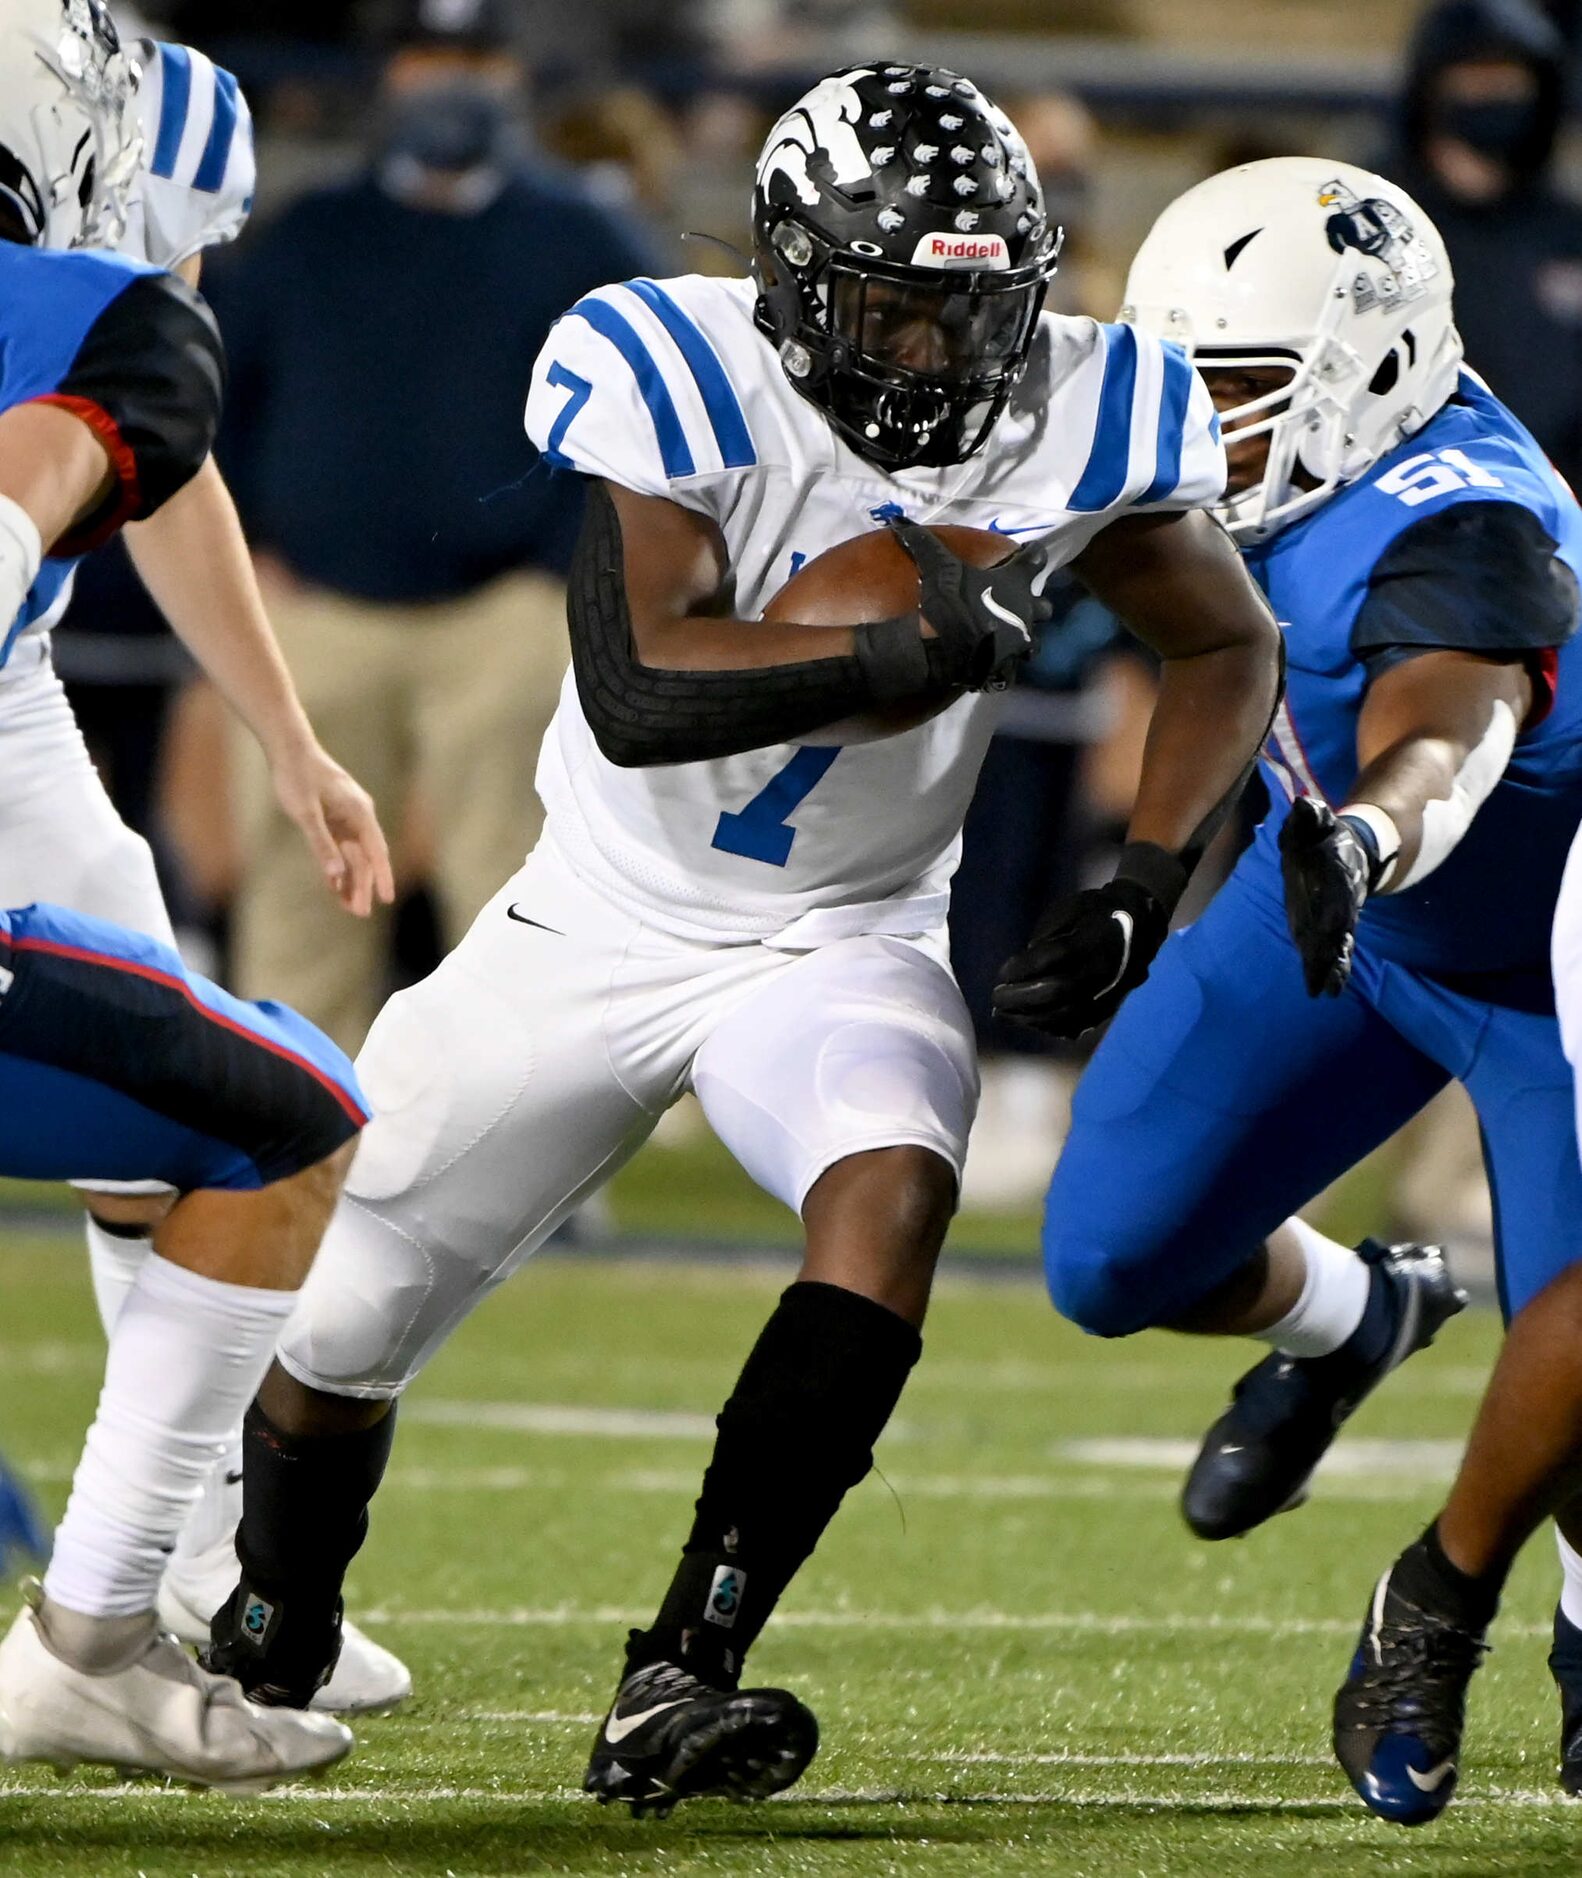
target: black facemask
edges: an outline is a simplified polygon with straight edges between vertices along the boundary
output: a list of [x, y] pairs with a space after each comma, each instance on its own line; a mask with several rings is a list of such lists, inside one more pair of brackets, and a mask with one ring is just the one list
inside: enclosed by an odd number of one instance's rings
[[516, 125], [510, 100], [489, 88], [460, 79], [442, 85], [427, 87], [391, 101], [386, 110], [383, 150], [387, 156], [404, 157], [425, 169], [454, 175], [507, 163], [516, 145]]
[[1538, 105], [1532, 100], [1492, 100], [1477, 102], [1447, 101], [1441, 105], [1437, 114], [1441, 132], [1465, 144], [1491, 160], [1517, 166], [1532, 147], [1537, 133]]

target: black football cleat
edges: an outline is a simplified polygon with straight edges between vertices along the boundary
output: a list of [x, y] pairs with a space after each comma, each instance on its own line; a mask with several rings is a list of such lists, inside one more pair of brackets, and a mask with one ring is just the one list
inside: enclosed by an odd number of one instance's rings
[[818, 1748], [818, 1725], [810, 1709], [786, 1691], [766, 1687], [730, 1692], [705, 1683], [674, 1663], [660, 1662], [633, 1671], [623, 1680], [594, 1745], [583, 1787], [603, 1804], [630, 1803], [634, 1817], [664, 1817], [683, 1799], [712, 1795], [744, 1801], [762, 1799], [789, 1787], [802, 1775]]
[[1343, 1350], [1322, 1358], [1304, 1359], [1273, 1351], [1237, 1381], [1230, 1406], [1208, 1432], [1183, 1488], [1182, 1510], [1189, 1527], [1202, 1539], [1217, 1540], [1243, 1536], [1277, 1513], [1303, 1503], [1312, 1476], [1342, 1425], [1394, 1368], [1431, 1343], [1442, 1325], [1466, 1306], [1466, 1294], [1453, 1283], [1440, 1247], [1412, 1244], [1387, 1246], [1367, 1239], [1357, 1252], [1374, 1270], [1374, 1282], [1389, 1285], [1393, 1295], [1395, 1328], [1383, 1353], [1371, 1363], [1349, 1358]]
[[1413, 1605], [1391, 1589], [1391, 1572], [1379, 1581], [1351, 1668], [1335, 1699], [1333, 1742], [1336, 1757], [1364, 1804], [1379, 1817], [1408, 1827], [1428, 1823], [1443, 1813], [1455, 1792], [1467, 1687], [1488, 1648], [1482, 1635]]
[[279, 1597], [262, 1593], [243, 1579], [212, 1619], [210, 1642], [199, 1653], [203, 1667], [236, 1680], [249, 1699], [261, 1705], [305, 1709], [332, 1674], [340, 1655], [343, 1605], [338, 1596], [332, 1602], [293, 1597], [289, 1606]]
[[1561, 1741], [1559, 1779], [1564, 1791], [1574, 1797], [1582, 1797], [1582, 1629], [1570, 1623], [1561, 1610], [1556, 1608], [1553, 1645], [1548, 1661], [1561, 1698]]

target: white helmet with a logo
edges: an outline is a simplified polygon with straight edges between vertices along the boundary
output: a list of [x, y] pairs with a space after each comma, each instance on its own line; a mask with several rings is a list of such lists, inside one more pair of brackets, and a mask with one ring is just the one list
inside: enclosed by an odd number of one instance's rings
[[1187, 347], [1201, 368], [1285, 367], [1290, 381], [1222, 416], [1226, 442], [1268, 434], [1268, 465], [1261, 483], [1223, 503], [1219, 516], [1241, 540], [1261, 540], [1310, 510], [1421, 428], [1455, 391], [1463, 348], [1453, 320], [1453, 274], [1441, 236], [1406, 192], [1380, 176], [1327, 158], [1278, 158], [1240, 166], [1199, 184], [1165, 210], [1142, 245], [1129, 276], [1122, 319]]
[[125, 228], [128, 198], [138, 174], [144, 147], [136, 101], [140, 72], [123, 49], [103, 0], [0, 0], [0, 215], [7, 237], [51, 249], [114, 245]]

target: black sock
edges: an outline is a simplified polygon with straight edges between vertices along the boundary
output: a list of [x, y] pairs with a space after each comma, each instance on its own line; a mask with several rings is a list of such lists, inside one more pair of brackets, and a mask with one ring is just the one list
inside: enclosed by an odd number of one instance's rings
[[244, 1510], [237, 1537], [237, 1553], [249, 1585], [283, 1599], [295, 1594], [316, 1603], [337, 1601], [347, 1567], [367, 1536], [369, 1504], [382, 1479], [394, 1436], [395, 1409], [368, 1429], [345, 1434], [291, 1436], [276, 1428], [255, 1400], [243, 1421]]
[[[1377, 1264], [1369, 1267], [1369, 1291], [1362, 1316], [1356, 1328], [1332, 1356], [1344, 1365], [1359, 1363], [1371, 1366], [1384, 1356], [1397, 1332], [1399, 1305], [1396, 1290]], [[1330, 1361], [1320, 1357], [1319, 1362]]]
[[803, 1281], [789, 1286], [761, 1334], [717, 1423], [719, 1433], [683, 1556], [652, 1630], [630, 1633], [628, 1669], [661, 1660], [679, 1661], [704, 1680], [732, 1688], [739, 1678], [742, 1660], [796, 1571], [811, 1553], [847, 1491], [870, 1472], [873, 1448], [921, 1351], [920, 1333], [889, 1309], [839, 1286]]
[[1420, 1609], [1445, 1618], [1461, 1628], [1481, 1635], [1495, 1616], [1504, 1582], [1503, 1571], [1487, 1578], [1474, 1577], [1462, 1571], [1445, 1555], [1435, 1523], [1401, 1555], [1391, 1573], [1391, 1589]]

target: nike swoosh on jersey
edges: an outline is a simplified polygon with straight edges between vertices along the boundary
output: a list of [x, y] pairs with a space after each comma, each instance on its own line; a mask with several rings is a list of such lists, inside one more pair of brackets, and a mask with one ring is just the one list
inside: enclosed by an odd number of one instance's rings
[[1013, 527], [1002, 526], [1000, 518], [996, 517], [988, 524], [988, 531], [1012, 538], [1023, 535], [1039, 534], [1050, 532], [1048, 526], [1043, 523]]
[[567, 936], [563, 933], [519, 912], [515, 903], [507, 907], [508, 919], [542, 930], [555, 936]]
[[688, 1697], [678, 1697], [658, 1704], [634, 1714], [619, 1718], [613, 1715], [606, 1720], [604, 1731], [605, 1741], [616, 1746], [642, 1725], [656, 1716], [683, 1703]]
[[1007, 624], [1012, 626], [1031, 644], [1031, 634], [1028, 626], [1021, 618], [1000, 604], [991, 593], [985, 592], [981, 595], [983, 607]]
[[1446, 1759], [1424, 1774], [1409, 1765], [1406, 1770], [1411, 1781], [1418, 1790], [1426, 1794], [1434, 1793], [1455, 1770], [1456, 1763], [1453, 1757]]

